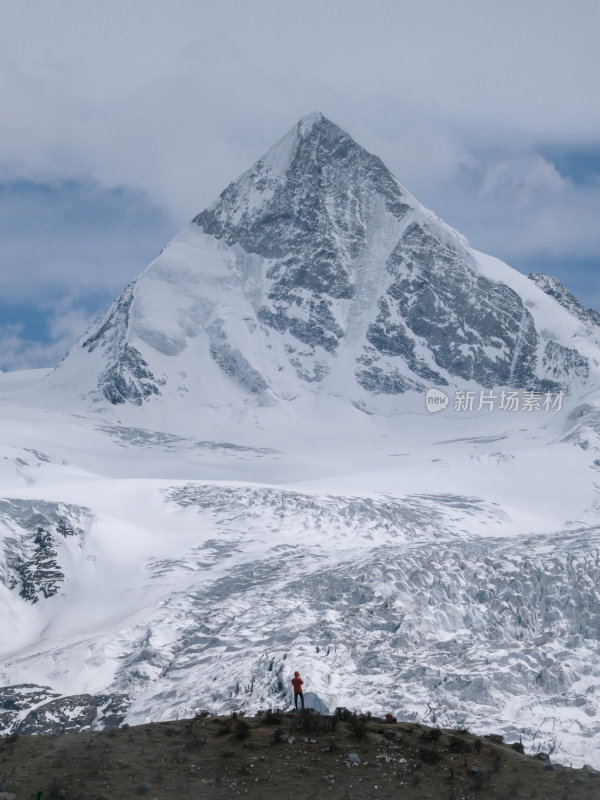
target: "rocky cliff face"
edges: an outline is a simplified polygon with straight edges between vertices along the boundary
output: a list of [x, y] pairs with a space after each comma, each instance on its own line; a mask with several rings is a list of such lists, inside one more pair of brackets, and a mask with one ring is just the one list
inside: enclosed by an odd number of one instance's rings
[[[471, 382], [480, 385], [555, 391], [586, 381], [600, 351], [587, 341], [599, 315], [585, 310], [558, 282], [537, 275], [524, 291], [521, 276], [499, 262], [491, 270], [458, 234], [421, 206], [379, 160], [319, 113], [303, 119], [186, 228], [112, 306], [61, 365], [62, 372], [80, 363], [90, 391], [114, 403], [141, 403], [164, 394], [194, 395], [194, 402], [208, 402], [207, 387], [219, 385], [222, 401], [251, 397], [262, 403], [290, 398], [308, 390], [334, 393], [365, 403], [379, 396]], [[548, 295], [561, 303], [555, 321], [548, 326]], [[583, 352], [570, 342], [577, 325], [585, 327]], [[84, 357], [96, 351], [99, 358], [92, 362]]]
[[58, 592], [65, 577], [62, 562], [67, 555], [70, 546], [81, 547], [85, 529], [92, 516], [90, 511], [81, 507], [43, 501], [31, 501], [19, 499], [0, 500], [0, 530], [9, 532], [3, 538], [3, 549], [0, 553], [0, 580], [10, 589], [18, 592], [22, 598], [33, 604]]
[[530, 273], [528, 276], [538, 287], [548, 295], [556, 300], [560, 305], [568, 310], [572, 314], [586, 324], [600, 326], [600, 314], [593, 309], [585, 309], [572, 293], [568, 291], [564, 285], [557, 279], [549, 276], [543, 273]]
[[159, 394], [159, 387], [164, 381], [155, 377], [138, 350], [128, 343], [128, 336], [131, 306], [133, 302], [135, 282], [132, 282], [87, 333], [80, 345], [85, 352], [92, 353], [98, 348], [106, 359], [105, 369], [98, 375], [98, 388], [107, 400], [116, 405], [127, 402], [139, 405], [150, 396]]

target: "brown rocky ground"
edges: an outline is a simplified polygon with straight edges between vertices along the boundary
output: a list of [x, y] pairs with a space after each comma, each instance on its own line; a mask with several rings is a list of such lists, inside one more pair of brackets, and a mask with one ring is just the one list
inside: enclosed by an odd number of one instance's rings
[[513, 799], [600, 800], [600, 773], [590, 769], [576, 770], [553, 764], [549, 760], [522, 754], [496, 737], [479, 737], [464, 731], [434, 729], [411, 723], [390, 724], [338, 710], [337, 716], [328, 717], [309, 712], [290, 713], [268, 712], [252, 718], [198, 716], [192, 719], [91, 732], [45, 736], [11, 736], [0, 740], [0, 800], [50, 800], [133, 800], [143, 796], [148, 800], [189, 800], [234, 797], [286, 800], [333, 798], [352, 800], [397, 798], [446, 800]]

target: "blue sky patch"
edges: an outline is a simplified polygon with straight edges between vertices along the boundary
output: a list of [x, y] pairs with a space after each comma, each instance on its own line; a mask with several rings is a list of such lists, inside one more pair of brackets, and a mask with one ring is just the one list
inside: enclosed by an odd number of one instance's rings
[[554, 165], [560, 174], [568, 178], [579, 186], [588, 186], [600, 181], [600, 143], [591, 143], [577, 147], [569, 145], [544, 146], [540, 148], [540, 154]]

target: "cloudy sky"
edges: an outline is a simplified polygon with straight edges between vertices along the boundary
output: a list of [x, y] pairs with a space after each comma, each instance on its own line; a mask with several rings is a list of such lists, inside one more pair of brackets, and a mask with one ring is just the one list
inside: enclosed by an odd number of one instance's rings
[[596, 0], [302, 0], [26, 0], [1, 0], [0, 93], [2, 104], [0, 143], [0, 370], [54, 365], [91, 320], [157, 255], [162, 246], [303, 115], [318, 109], [379, 156], [416, 197], [467, 236], [473, 246], [500, 257], [521, 271], [543, 271], [558, 277], [587, 305], [600, 309], [600, 2]]

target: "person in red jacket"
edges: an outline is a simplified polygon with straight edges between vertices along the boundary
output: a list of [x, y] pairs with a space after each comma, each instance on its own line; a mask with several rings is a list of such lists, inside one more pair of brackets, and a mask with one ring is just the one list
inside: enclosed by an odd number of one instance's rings
[[296, 671], [291, 681], [294, 689], [294, 700], [296, 711], [298, 708], [298, 698], [300, 698], [303, 710], [304, 708], [304, 703], [302, 687], [303, 686], [303, 682], [298, 671]]

